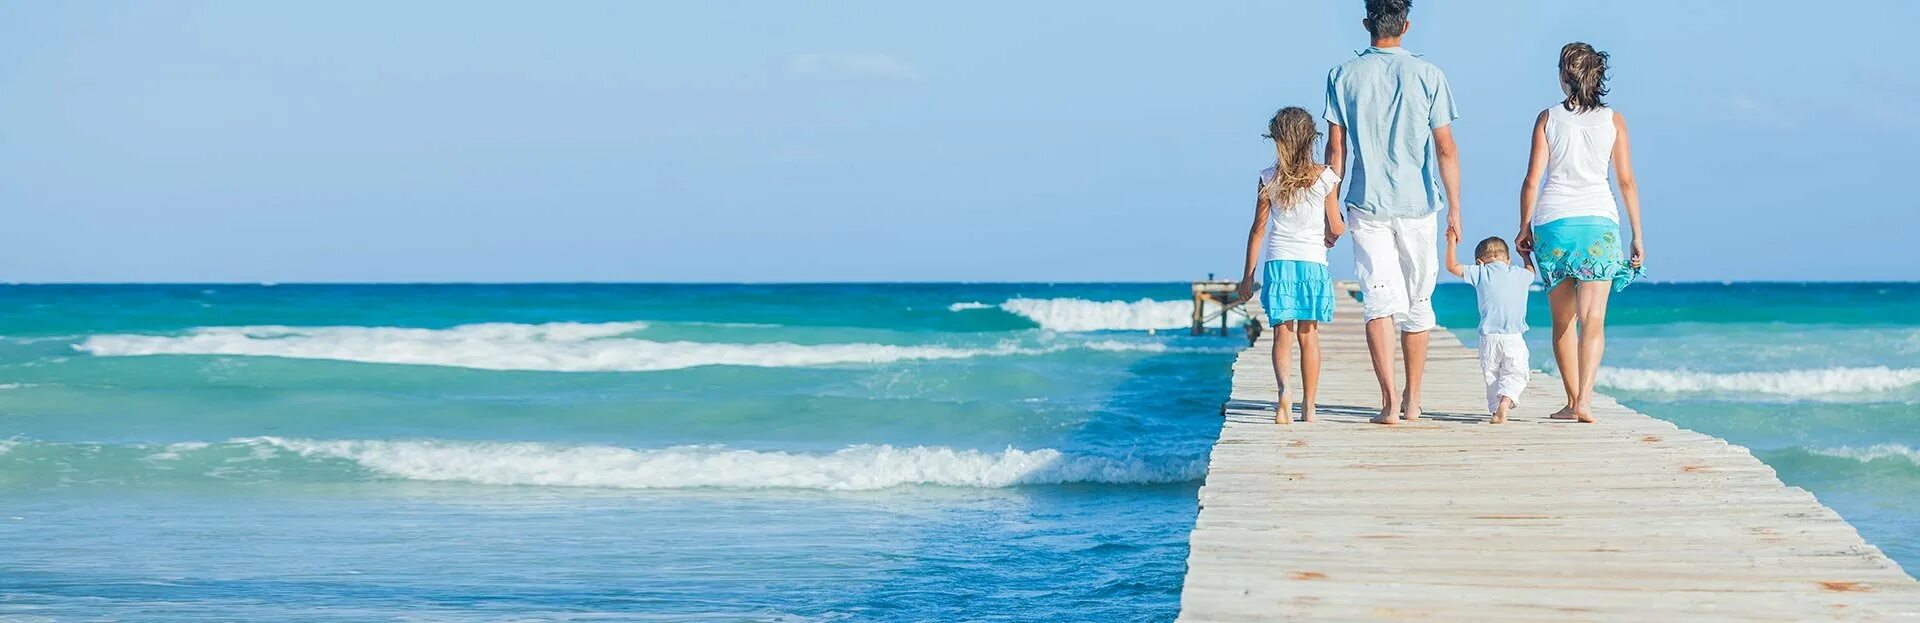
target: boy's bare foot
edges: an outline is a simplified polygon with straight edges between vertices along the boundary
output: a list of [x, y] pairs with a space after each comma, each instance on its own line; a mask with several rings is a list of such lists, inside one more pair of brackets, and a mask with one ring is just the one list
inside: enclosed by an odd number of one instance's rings
[[1569, 404], [1549, 415], [1550, 419], [1571, 420], [1578, 419], [1573, 405]]
[[1490, 421], [1493, 424], [1501, 424], [1506, 422], [1508, 414], [1513, 405], [1511, 399], [1503, 396], [1500, 400], [1498, 407], [1494, 412]]
[[1315, 407], [1312, 403], [1304, 403], [1301, 407], [1302, 413], [1301, 422], [1306, 423], [1310, 423], [1317, 422]]

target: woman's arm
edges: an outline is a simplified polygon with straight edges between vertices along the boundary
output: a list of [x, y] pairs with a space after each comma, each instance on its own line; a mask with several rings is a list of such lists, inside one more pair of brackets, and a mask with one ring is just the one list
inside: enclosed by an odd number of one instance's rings
[[1631, 164], [1631, 154], [1628, 130], [1624, 116], [1615, 111], [1614, 120], [1616, 135], [1612, 157], [1615, 170], [1615, 177], [1630, 225], [1632, 238], [1629, 256], [1630, 265], [1637, 268], [1643, 266], [1645, 253], [1642, 241], [1642, 232], [1637, 184]]
[[1257, 199], [1254, 220], [1249, 232], [1244, 268], [1242, 277], [1237, 287], [1237, 294], [1242, 301], [1250, 297], [1253, 289], [1252, 284], [1260, 252], [1260, 244], [1264, 237], [1270, 210], [1270, 205], [1264, 190], [1264, 181], [1256, 186]]
[[1532, 132], [1531, 145], [1528, 167], [1522, 183], [1520, 203], [1519, 233], [1515, 236], [1514, 245], [1526, 266], [1531, 268], [1533, 264], [1532, 257], [1534, 241], [1530, 223], [1537, 202], [1540, 184], [1540, 178], [1544, 175], [1549, 151], [1545, 133], [1548, 111], [1542, 111], [1537, 118]]

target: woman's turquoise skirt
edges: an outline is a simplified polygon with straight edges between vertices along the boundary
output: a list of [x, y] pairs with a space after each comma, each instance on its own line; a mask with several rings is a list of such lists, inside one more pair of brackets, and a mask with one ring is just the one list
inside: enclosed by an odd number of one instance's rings
[[1262, 303], [1271, 324], [1276, 325], [1289, 321], [1329, 322], [1333, 318], [1334, 294], [1330, 275], [1325, 264], [1292, 260], [1269, 260], [1264, 264]]
[[1643, 275], [1643, 269], [1630, 266], [1624, 253], [1618, 223], [1603, 217], [1586, 216], [1559, 219], [1536, 226], [1533, 230], [1535, 239], [1533, 255], [1537, 271], [1549, 291], [1563, 280], [1570, 278], [1580, 281], [1613, 281], [1613, 291], [1621, 290]]

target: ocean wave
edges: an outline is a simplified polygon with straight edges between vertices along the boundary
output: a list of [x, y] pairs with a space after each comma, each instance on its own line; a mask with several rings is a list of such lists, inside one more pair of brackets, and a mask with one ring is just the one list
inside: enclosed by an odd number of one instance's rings
[[[219, 443], [192, 442], [139, 445], [0, 441], [0, 469], [16, 477], [40, 476], [62, 482], [147, 482], [156, 479], [210, 479], [222, 481], [326, 481], [384, 479], [499, 485], [644, 489], [800, 489], [854, 491], [919, 485], [980, 488], [1087, 483], [1146, 484], [1195, 481], [1204, 476], [1205, 462], [1195, 458], [1158, 460], [1068, 454], [1054, 449], [986, 451], [923, 446], [857, 445], [826, 453], [758, 451], [711, 446], [679, 446], [651, 449], [527, 442], [491, 442], [436, 440], [339, 440], [251, 437]], [[8, 451], [24, 447], [31, 454], [7, 465]]]
[[960, 302], [952, 304], [948, 308], [949, 311], [956, 312], [973, 310], [992, 309], [997, 306], [979, 302]]
[[1884, 443], [1863, 447], [1845, 446], [1841, 447], [1809, 450], [1814, 454], [1855, 460], [1863, 463], [1883, 459], [1901, 459], [1920, 466], [1920, 451], [1905, 445], [1889, 443]]
[[622, 336], [646, 328], [645, 323], [484, 324], [438, 329], [375, 327], [304, 327], [270, 326], [203, 327], [175, 336], [116, 334], [87, 337], [73, 348], [97, 356], [212, 355], [273, 357], [502, 370], [582, 372], [627, 372], [668, 370], [704, 366], [799, 367], [841, 364], [874, 364], [913, 360], [957, 359], [983, 356], [1047, 353], [1008, 342], [983, 348], [852, 343], [807, 345], [790, 343], [720, 343], [646, 340]]
[[1883, 393], [1920, 385], [1920, 369], [1896, 369], [1879, 366], [1875, 367], [1837, 368], [1758, 372], [1712, 373], [1683, 370], [1657, 370], [1622, 368], [1602, 368], [1597, 383], [1608, 388], [1630, 391], [1674, 393], [1732, 393], [1804, 398], [1832, 395]]
[[1001, 303], [998, 307], [1004, 311], [1027, 318], [1047, 330], [1069, 332], [1112, 330], [1156, 330], [1188, 327], [1191, 323], [1191, 303], [1187, 301], [1161, 301], [1146, 299], [1131, 302], [1123, 301], [1095, 301], [1073, 298], [1037, 299], [1015, 298]]

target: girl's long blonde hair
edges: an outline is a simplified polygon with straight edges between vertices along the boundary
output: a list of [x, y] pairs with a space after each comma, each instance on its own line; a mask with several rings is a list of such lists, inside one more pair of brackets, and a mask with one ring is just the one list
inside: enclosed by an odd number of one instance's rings
[[1267, 137], [1274, 141], [1276, 149], [1275, 174], [1261, 190], [1271, 204], [1286, 209], [1300, 193], [1314, 184], [1318, 177], [1318, 166], [1313, 157], [1312, 150], [1320, 135], [1313, 116], [1301, 107], [1287, 107], [1278, 111], [1269, 122]]

